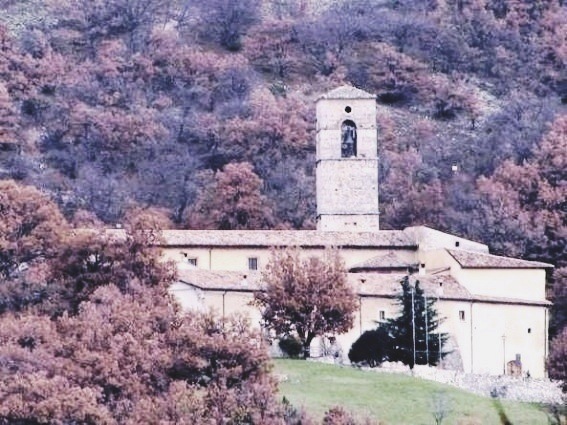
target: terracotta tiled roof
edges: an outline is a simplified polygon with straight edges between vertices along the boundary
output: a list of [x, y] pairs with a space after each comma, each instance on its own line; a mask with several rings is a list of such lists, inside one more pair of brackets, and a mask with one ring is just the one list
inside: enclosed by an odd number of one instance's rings
[[[196, 269], [194, 270], [183, 270], [179, 272], [179, 282], [186, 284], [205, 291], [222, 291], [245, 292], [251, 293], [263, 289], [261, 272], [212, 271]], [[524, 305], [547, 306], [551, 305], [550, 301], [540, 300], [540, 301], [489, 296], [473, 295], [449, 275], [443, 274], [442, 275], [428, 276], [411, 275], [410, 281], [413, 285], [417, 279], [426, 296], [443, 300], [449, 300], [473, 302]], [[348, 279], [358, 295], [364, 297], [394, 298], [399, 293], [401, 289], [400, 283], [405, 275], [401, 274], [355, 273], [348, 273]], [[443, 283], [441, 292], [439, 282]]]
[[[401, 289], [400, 281], [407, 275], [403, 274], [356, 273], [349, 273], [349, 279], [357, 289], [357, 293], [362, 296], [375, 296], [392, 297], [399, 293]], [[458, 283], [455, 279], [448, 275], [443, 274], [434, 276], [428, 275], [421, 276], [417, 275], [410, 276], [410, 282], [413, 286], [417, 280], [424, 291], [425, 295], [433, 298], [438, 296], [442, 299], [470, 300], [472, 296], [469, 291]]]
[[417, 267], [417, 261], [408, 261], [407, 256], [400, 255], [400, 253], [396, 251], [390, 251], [384, 254], [374, 257], [350, 267], [349, 271], [353, 272], [360, 271], [364, 271], [384, 269], [405, 269]]
[[[262, 289], [262, 274], [258, 272], [214, 271], [196, 269], [192, 270], [179, 270], [179, 281], [196, 287], [203, 290], [234, 291], [252, 292]], [[399, 292], [401, 281], [405, 275], [401, 274], [358, 273], [348, 273], [347, 278], [360, 296], [375, 296], [392, 297]], [[471, 294], [451, 277], [447, 275], [438, 275], [436, 276], [414, 276], [410, 277], [412, 284], [418, 279], [427, 296], [437, 297], [439, 289], [439, 282], [443, 282], [441, 298], [470, 299]]]
[[464, 268], [489, 268], [530, 269], [553, 268], [553, 265], [547, 263], [524, 260], [498, 256], [484, 253], [461, 250], [447, 250], [452, 257]]
[[538, 301], [522, 299], [511, 298], [497, 297], [490, 296], [474, 295], [472, 299], [476, 302], [487, 303], [511, 304], [518, 305], [522, 305], [551, 306], [552, 304], [551, 302], [546, 300]]
[[375, 99], [376, 95], [371, 94], [352, 86], [344, 85], [330, 91], [320, 96], [319, 99]]
[[322, 247], [329, 246], [341, 247], [404, 248], [417, 248], [416, 242], [412, 240], [402, 231], [352, 232], [339, 232], [308, 230], [245, 230], [241, 231], [211, 230], [164, 230], [162, 234], [166, 246], [205, 246], [248, 247], [275, 247], [282, 246]]
[[216, 271], [204, 270], [198, 269], [192, 270], [178, 270], [178, 280], [204, 290], [239, 291], [249, 292], [256, 291], [261, 289], [261, 272]]

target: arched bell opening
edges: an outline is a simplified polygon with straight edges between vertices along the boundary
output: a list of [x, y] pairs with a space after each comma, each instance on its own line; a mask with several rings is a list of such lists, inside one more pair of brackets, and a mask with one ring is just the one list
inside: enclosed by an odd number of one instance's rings
[[345, 120], [341, 126], [341, 157], [346, 158], [357, 157], [357, 135], [356, 124], [351, 120]]

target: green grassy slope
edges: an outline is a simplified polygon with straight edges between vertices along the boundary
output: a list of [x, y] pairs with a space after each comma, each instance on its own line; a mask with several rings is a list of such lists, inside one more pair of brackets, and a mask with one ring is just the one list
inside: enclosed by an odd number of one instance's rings
[[489, 424], [502, 424], [527, 425], [548, 424], [547, 415], [536, 405], [505, 401], [501, 403], [493, 399], [477, 396], [449, 386], [398, 374], [366, 372], [348, 367], [341, 367], [297, 360], [275, 360], [275, 373], [287, 377], [279, 385], [281, 394], [290, 400], [295, 407], [301, 407], [314, 416], [320, 418], [330, 406], [340, 405], [360, 418], [369, 417], [378, 419], [384, 424], [407, 425], [436, 424], [432, 413], [435, 396], [447, 399], [450, 412], [442, 424], [460, 424], [464, 425]]

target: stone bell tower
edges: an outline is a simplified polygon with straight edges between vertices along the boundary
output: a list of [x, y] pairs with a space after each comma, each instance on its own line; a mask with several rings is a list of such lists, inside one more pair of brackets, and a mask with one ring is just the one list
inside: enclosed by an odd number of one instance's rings
[[317, 123], [316, 162], [317, 230], [325, 231], [379, 231], [377, 134], [376, 125], [376, 96], [351, 86], [341, 86], [321, 96], [317, 101], [316, 107]]

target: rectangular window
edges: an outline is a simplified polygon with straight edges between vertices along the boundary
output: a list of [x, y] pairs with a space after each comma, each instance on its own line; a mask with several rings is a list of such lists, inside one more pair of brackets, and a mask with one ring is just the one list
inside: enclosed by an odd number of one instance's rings
[[189, 264], [196, 267], [197, 265], [197, 258], [193, 257], [188, 257], [187, 260]]
[[251, 270], [258, 270], [258, 258], [256, 257], [251, 257], [249, 258], [248, 259], [248, 269]]
[[385, 321], [385, 312], [384, 310], [380, 310], [379, 313], [379, 321]]
[[465, 321], [465, 312], [464, 310], [460, 310], [459, 313], [459, 318], [461, 321]]

